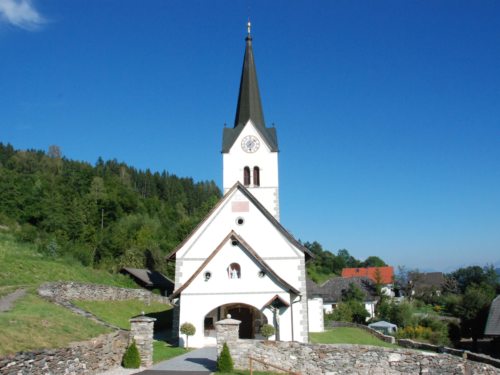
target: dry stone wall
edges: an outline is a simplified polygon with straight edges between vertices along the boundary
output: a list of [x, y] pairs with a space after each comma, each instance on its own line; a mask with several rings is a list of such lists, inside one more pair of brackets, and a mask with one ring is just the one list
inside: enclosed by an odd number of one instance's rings
[[169, 304], [170, 302], [167, 297], [154, 294], [147, 290], [115, 287], [106, 285], [88, 284], [73, 282], [55, 282], [53, 283], [45, 283], [39, 288], [38, 293], [43, 297], [56, 301], [86, 300], [99, 301], [105, 301], [139, 299], [150, 303], [152, 301]]
[[[438, 374], [442, 375], [469, 374], [487, 375], [500, 374], [500, 370], [492, 366], [467, 360], [447, 354], [429, 353], [406, 349], [396, 349], [368, 346], [341, 344], [336, 345], [326, 344], [305, 344], [294, 342], [284, 342], [249, 340], [239, 340], [228, 345], [236, 368], [249, 368], [249, 356], [277, 366], [306, 375], [333, 374], [371, 374], [375, 375], [390, 374]], [[255, 370], [274, 370], [254, 361], [253, 366]]]
[[128, 344], [128, 332], [124, 331], [119, 331], [109, 334], [100, 336], [92, 340], [78, 343], [71, 344], [68, 348], [56, 349], [49, 349], [31, 352], [22, 352], [4, 357], [0, 357], [0, 374], [5, 375], [35, 375], [60, 374], [87, 375], [99, 373], [120, 365], [123, 355]]

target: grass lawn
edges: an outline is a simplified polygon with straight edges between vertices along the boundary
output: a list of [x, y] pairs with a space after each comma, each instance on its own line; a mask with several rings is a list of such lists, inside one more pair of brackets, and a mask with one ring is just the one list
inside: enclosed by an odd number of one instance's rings
[[6, 312], [0, 313], [0, 330], [1, 334], [0, 347], [0, 355], [10, 354], [20, 351], [48, 348], [66, 347], [70, 342], [86, 340], [111, 331], [106, 328], [57, 305], [50, 303], [35, 295], [34, 291], [29, 291], [27, 295], [15, 302], [13, 309]]
[[[160, 320], [163, 318], [168, 316], [167, 311], [171, 309], [171, 306], [156, 302], [152, 302], [148, 306], [145, 302], [138, 300], [127, 300], [123, 301], [71, 301], [77, 306], [85, 310], [90, 312], [101, 319], [107, 322], [126, 330], [130, 330], [130, 324], [129, 319], [140, 314], [144, 311], [146, 315], [154, 317]], [[157, 323], [162, 323], [161, 320]]]
[[313, 343], [338, 344], [352, 344], [367, 345], [380, 346], [392, 348], [396, 348], [396, 345], [387, 343], [373, 336], [369, 333], [359, 328], [343, 327], [337, 327], [321, 333], [310, 333], [310, 338]]

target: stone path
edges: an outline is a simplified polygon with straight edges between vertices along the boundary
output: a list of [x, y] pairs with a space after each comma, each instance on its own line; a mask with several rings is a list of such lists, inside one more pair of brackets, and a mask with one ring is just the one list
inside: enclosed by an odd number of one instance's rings
[[206, 375], [210, 374], [216, 370], [216, 363], [217, 351], [216, 347], [206, 347], [191, 351], [183, 355], [161, 362], [146, 369], [132, 370], [128, 369], [118, 368], [99, 374], [102, 375], [128, 375], [132, 374], [139, 375]]
[[24, 289], [19, 289], [1, 298], [0, 299], [0, 312], [4, 312], [9, 310], [11, 309], [14, 302], [18, 299], [22, 297], [26, 294], [26, 290]]

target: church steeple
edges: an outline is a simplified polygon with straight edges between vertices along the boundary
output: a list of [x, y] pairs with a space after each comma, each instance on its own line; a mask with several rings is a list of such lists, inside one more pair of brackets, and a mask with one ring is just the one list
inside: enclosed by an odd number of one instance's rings
[[265, 126], [252, 45], [251, 25], [249, 21], [243, 65], [241, 76], [234, 127], [224, 127], [223, 132], [222, 152], [223, 156], [223, 187], [225, 193], [231, 189], [237, 181], [241, 184], [279, 221], [279, 189], [278, 166], [278, 152], [276, 131], [274, 127], [269, 128]]
[[259, 90], [252, 46], [251, 25], [250, 21], [247, 22], [248, 32], [246, 39], [246, 46], [240, 83], [240, 87], [236, 112], [234, 127], [243, 126], [251, 119], [255, 126], [260, 127], [265, 127], [264, 117], [262, 107]]
[[240, 81], [240, 85], [235, 119], [233, 128], [228, 128], [224, 129], [223, 138], [222, 152], [227, 153], [232, 146], [247, 123], [250, 120], [257, 129], [273, 153], [278, 151], [276, 132], [274, 128], [266, 128], [259, 89], [252, 45], [251, 26], [250, 21], [247, 23], [248, 33], [245, 39], [246, 43], [243, 65]]

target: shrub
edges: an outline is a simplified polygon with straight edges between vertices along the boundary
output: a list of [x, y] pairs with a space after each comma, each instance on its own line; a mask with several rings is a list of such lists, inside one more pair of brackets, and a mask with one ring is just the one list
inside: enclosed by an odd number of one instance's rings
[[132, 343], [127, 349], [124, 354], [122, 362], [122, 366], [125, 368], [139, 368], [141, 363], [139, 352], [136, 345], [135, 341], [132, 342]]
[[180, 332], [185, 335], [186, 335], [186, 347], [188, 347], [188, 337], [193, 335], [196, 333], [196, 329], [194, 325], [191, 323], [186, 322], [182, 324], [180, 328]]
[[331, 316], [332, 316], [332, 320], [337, 321], [352, 322], [353, 316], [352, 310], [351, 310], [350, 306], [346, 303], [339, 303], [336, 308], [332, 311]]
[[360, 324], [366, 324], [366, 320], [369, 316], [369, 314], [365, 307], [363, 303], [352, 300], [352, 301], [347, 302], [352, 313], [352, 322]]
[[275, 329], [272, 325], [268, 324], [264, 324], [261, 329], [261, 333], [266, 339], [267, 340], [272, 336], [275, 334]]
[[226, 343], [223, 343], [223, 348], [220, 355], [217, 360], [217, 370], [220, 372], [229, 373], [233, 371], [234, 364], [228, 347]]

